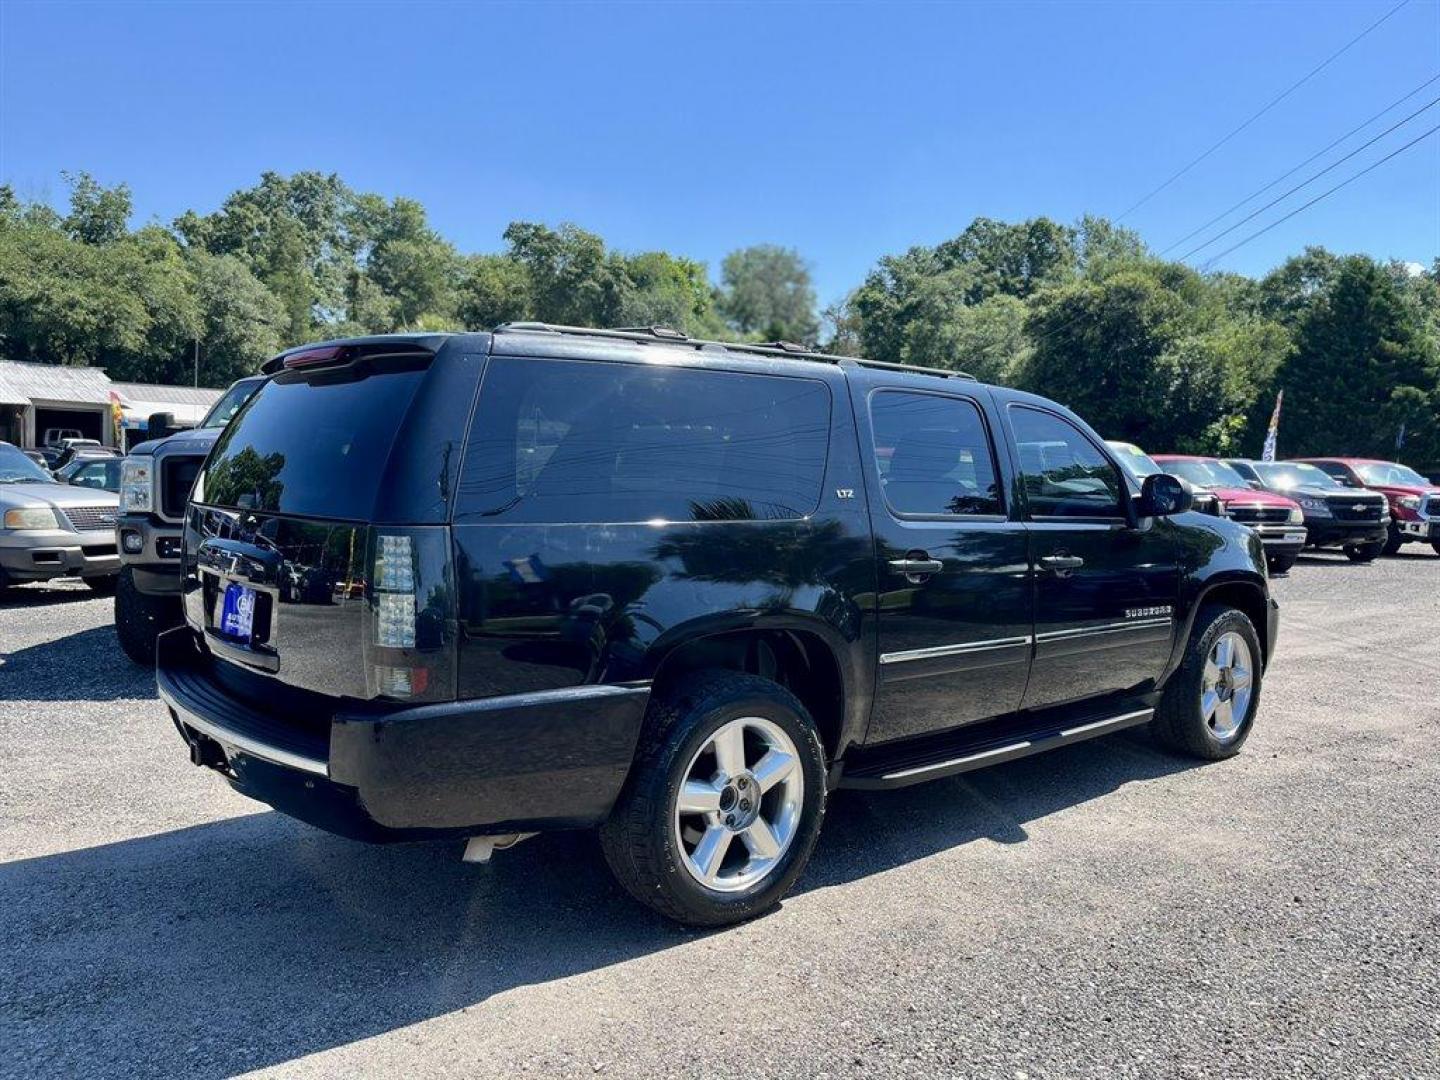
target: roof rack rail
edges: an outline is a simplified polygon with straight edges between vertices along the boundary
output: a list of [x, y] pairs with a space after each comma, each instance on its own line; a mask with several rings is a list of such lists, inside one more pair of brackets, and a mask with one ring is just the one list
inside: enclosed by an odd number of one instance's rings
[[850, 365], [885, 370], [901, 371], [938, 377], [977, 381], [973, 375], [962, 371], [870, 360], [863, 358], [824, 353], [796, 343], [782, 341], [755, 343], [692, 338], [679, 331], [664, 327], [592, 328], [532, 321], [516, 321], [496, 325], [494, 333], [510, 331], [593, 337], [634, 342], [643, 344], [660, 342], [683, 345], [699, 349], [719, 348], [734, 352], [774, 357], [797, 358], [842, 365]]

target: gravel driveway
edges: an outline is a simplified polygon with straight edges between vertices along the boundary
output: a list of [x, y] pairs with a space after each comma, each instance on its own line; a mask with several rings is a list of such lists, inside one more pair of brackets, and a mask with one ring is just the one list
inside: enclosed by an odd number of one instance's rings
[[1306, 559], [1274, 586], [1283, 606], [1279, 654], [1267, 680], [1257, 730], [1239, 759], [1206, 767], [1163, 754], [1134, 732], [896, 793], [837, 795], [809, 871], [783, 908], [746, 926], [713, 934], [679, 930], [631, 902], [610, 881], [589, 835], [541, 836], [483, 866], [462, 865], [456, 844], [372, 848], [331, 837], [264, 810], [189, 763], [143, 672], [114, 644], [109, 603], [78, 583], [17, 589], [0, 611], [0, 1075], [192, 1075], [619, 1076], [1414, 1077], [1440, 1073], [1440, 557], [1417, 552], [1359, 567], [1331, 555]]

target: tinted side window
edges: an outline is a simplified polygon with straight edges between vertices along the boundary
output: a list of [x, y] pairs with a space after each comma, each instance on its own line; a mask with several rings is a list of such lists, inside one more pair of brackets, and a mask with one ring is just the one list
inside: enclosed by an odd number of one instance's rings
[[806, 516], [819, 505], [829, 439], [830, 391], [822, 381], [659, 366], [503, 358], [490, 361], [464, 462], [457, 520], [496, 519], [532, 523], [790, 519]]
[[929, 394], [882, 390], [870, 398], [870, 411], [876, 461], [886, 502], [895, 513], [934, 516], [998, 515], [1002, 513], [997, 477], [987, 435], [979, 409], [970, 401]]
[[1071, 517], [1106, 517], [1123, 516], [1121, 497], [1126, 489], [1115, 467], [1077, 427], [1059, 417], [1031, 408], [1012, 406], [1010, 413], [1019, 455], [1021, 476], [1032, 516]]

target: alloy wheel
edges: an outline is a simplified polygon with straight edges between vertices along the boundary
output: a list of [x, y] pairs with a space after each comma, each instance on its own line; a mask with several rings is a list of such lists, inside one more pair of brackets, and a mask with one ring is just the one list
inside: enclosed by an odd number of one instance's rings
[[789, 735], [772, 721], [759, 717], [742, 717], [727, 722], [712, 733], [691, 759], [684, 772], [673, 815], [676, 840], [686, 869], [701, 886], [721, 892], [741, 891], [764, 879], [780, 862], [797, 834], [803, 801], [804, 778], [799, 754]]
[[1201, 698], [1201, 711], [1206, 724], [1214, 735], [1223, 741], [1233, 738], [1246, 720], [1253, 691], [1253, 664], [1249, 646], [1239, 633], [1228, 631], [1220, 636], [1212, 646], [1207, 657], [1202, 679]]

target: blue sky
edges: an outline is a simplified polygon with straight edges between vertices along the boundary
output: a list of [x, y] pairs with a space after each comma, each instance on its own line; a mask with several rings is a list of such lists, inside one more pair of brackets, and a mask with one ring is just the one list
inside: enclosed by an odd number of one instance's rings
[[[1235, 3], [554, 5], [387, 4], [61, 4], [9, 0], [0, 7], [0, 177], [28, 196], [62, 200], [61, 169], [89, 170], [105, 183], [129, 182], [140, 221], [213, 206], [267, 169], [336, 171], [355, 188], [421, 199], [439, 230], [465, 251], [498, 250], [509, 220], [575, 221], [623, 250], [667, 249], [717, 264], [728, 249], [765, 241], [797, 247], [813, 265], [822, 304], [840, 298], [884, 254], [954, 236], [977, 214], [1014, 220], [1043, 213], [1067, 222], [1087, 211], [1115, 216], [1384, 13], [1396, 2]], [[1440, 71], [1440, 2], [1415, 0], [1263, 118], [1127, 219], [1159, 250]], [[1440, 133], [1221, 262], [1223, 268], [1259, 274], [1307, 243], [1425, 262], [1440, 254]], [[1255, 227], [1440, 121], [1440, 104], [1255, 223]], [[1311, 168], [1315, 169], [1440, 93], [1440, 82]]]

